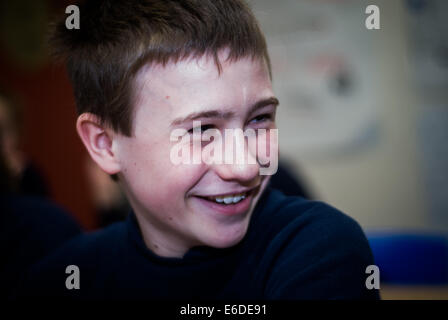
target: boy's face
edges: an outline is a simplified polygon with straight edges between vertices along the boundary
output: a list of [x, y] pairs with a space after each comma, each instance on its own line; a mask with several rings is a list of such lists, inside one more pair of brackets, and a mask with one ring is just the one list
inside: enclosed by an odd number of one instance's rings
[[[174, 164], [170, 158], [171, 149], [179, 141], [169, 141], [174, 129], [192, 130], [193, 126], [192, 114], [196, 121], [201, 121], [203, 130], [210, 128], [218, 129], [224, 136], [224, 129], [268, 129], [268, 134], [258, 136], [263, 139], [269, 136], [269, 129], [274, 129], [276, 104], [266, 64], [261, 60], [246, 58], [233, 62], [225, 62], [222, 52], [222, 70], [220, 75], [212, 58], [206, 57], [166, 64], [165, 68], [159, 65], [145, 68], [139, 72], [136, 82], [136, 96], [133, 125], [133, 137], [119, 135], [114, 138], [113, 149], [120, 166], [120, 180], [138, 219], [145, 242], [150, 249], [161, 256], [182, 257], [189, 248], [198, 245], [206, 245], [220, 248], [232, 246], [240, 241], [245, 235], [254, 207], [267, 184], [269, 176], [260, 176], [258, 164], [248, 164], [249, 155], [244, 157], [243, 163], [233, 164]], [[227, 196], [226, 203], [233, 199], [231, 204], [225, 204], [222, 198]], [[185, 133], [193, 138], [192, 131]], [[253, 107], [261, 101], [258, 108]]]

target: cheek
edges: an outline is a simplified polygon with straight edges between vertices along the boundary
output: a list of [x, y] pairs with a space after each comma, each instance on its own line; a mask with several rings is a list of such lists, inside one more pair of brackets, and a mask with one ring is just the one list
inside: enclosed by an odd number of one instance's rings
[[121, 154], [122, 174], [126, 182], [126, 187], [135, 199], [149, 209], [156, 210], [167, 214], [170, 209], [179, 208], [185, 205], [185, 198], [188, 194], [189, 190], [200, 180], [204, 172], [204, 165], [182, 164], [177, 165], [171, 162], [170, 155], [172, 144], [165, 140], [157, 141], [157, 139], [140, 139], [127, 144], [120, 149]]
[[259, 131], [259, 134], [257, 136], [257, 158], [259, 162], [263, 164], [274, 159], [278, 159], [278, 129], [275, 128], [264, 131]]
[[142, 153], [142, 148], [138, 153], [133, 162], [128, 167], [126, 176], [132, 185], [133, 192], [138, 198], [141, 201], [152, 207], [162, 208], [163, 207], [178, 206], [182, 204], [188, 192], [200, 179], [204, 170], [201, 165], [176, 165], [171, 162], [169, 156], [169, 152], [155, 148]]

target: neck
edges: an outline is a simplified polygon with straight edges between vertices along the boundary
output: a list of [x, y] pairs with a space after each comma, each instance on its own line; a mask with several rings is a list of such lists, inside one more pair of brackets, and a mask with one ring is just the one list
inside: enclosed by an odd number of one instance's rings
[[149, 216], [138, 212], [134, 206], [133, 207], [136, 217], [146, 247], [155, 254], [161, 257], [172, 258], [182, 258], [190, 248], [199, 244], [190, 243], [181, 236], [172, 234], [166, 227], [158, 225], [152, 221]]

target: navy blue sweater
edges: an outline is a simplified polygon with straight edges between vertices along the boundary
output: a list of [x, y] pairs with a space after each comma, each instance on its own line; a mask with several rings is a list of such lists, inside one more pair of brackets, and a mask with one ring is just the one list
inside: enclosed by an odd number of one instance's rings
[[[278, 191], [268, 189], [261, 198], [254, 212], [246, 235], [240, 243], [230, 248], [222, 249], [201, 246], [190, 249], [183, 258], [169, 258], [157, 256], [146, 247], [134, 215], [130, 214], [126, 221], [117, 223], [103, 230], [77, 237], [32, 268], [19, 291], [19, 296], [46, 296], [81, 299], [185, 299], [189, 300], [252, 299], [379, 299], [379, 291], [365, 289], [366, 267], [374, 263], [369, 245], [361, 228], [353, 219], [324, 203], [296, 197], [287, 197]], [[80, 289], [68, 290], [65, 286], [66, 275], [65, 270], [68, 265], [77, 265], [80, 271]]]

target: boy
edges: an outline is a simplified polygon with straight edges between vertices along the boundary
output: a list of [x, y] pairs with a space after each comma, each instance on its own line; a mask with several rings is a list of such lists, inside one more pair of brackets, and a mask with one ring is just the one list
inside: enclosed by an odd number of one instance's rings
[[[121, 185], [133, 209], [126, 221], [97, 232], [79, 237], [32, 269], [20, 294], [27, 296], [52, 296], [78, 298], [231, 299], [378, 299], [378, 291], [365, 289], [366, 269], [373, 261], [367, 241], [358, 224], [346, 215], [323, 203], [283, 195], [266, 187], [276, 163], [275, 116], [278, 101], [272, 90], [270, 66], [265, 40], [251, 12], [241, 0], [141, 0], [135, 1], [88, 1], [80, 8], [81, 30], [67, 30], [62, 22], [57, 27], [52, 41], [58, 53], [65, 57], [79, 112], [77, 130], [92, 159]], [[80, 279], [75, 289], [71, 289], [66, 268], [71, 265], [78, 267]], [[227, 157], [232, 143], [244, 148], [230, 161], [219, 161], [220, 150]], [[235, 132], [233, 139], [226, 138]], [[244, 135], [236, 134], [244, 129]]]

